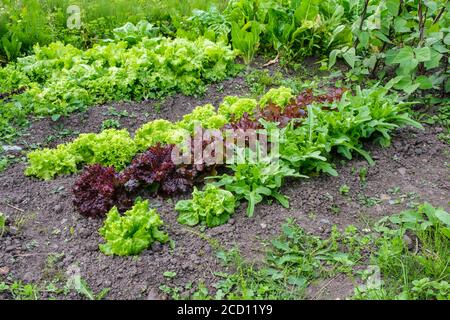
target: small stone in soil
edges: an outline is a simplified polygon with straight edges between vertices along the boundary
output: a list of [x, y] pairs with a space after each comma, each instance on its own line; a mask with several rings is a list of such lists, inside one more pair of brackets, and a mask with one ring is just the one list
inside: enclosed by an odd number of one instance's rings
[[6, 252], [10, 252], [15, 250], [16, 248], [16, 246], [14, 245], [9, 245], [11, 246], [7, 246], [5, 250]]
[[7, 275], [9, 273], [10, 269], [7, 267], [0, 267], [0, 275]]

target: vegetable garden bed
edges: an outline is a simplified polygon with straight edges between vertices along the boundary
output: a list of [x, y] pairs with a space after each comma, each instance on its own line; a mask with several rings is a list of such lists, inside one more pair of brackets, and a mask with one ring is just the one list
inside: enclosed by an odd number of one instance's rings
[[[221, 8], [191, 1], [180, 7], [167, 1], [167, 14], [152, 8], [149, 12], [98, 16], [105, 7], [85, 3], [93, 12], [78, 12], [78, 4], [70, 7], [68, 25], [76, 29], [58, 34], [42, 34], [52, 25], [61, 28], [63, 0], [49, 6], [45, 1], [27, 0], [18, 4], [8, 1], [0, 5], [0, 299], [419, 299], [450, 300], [449, 127], [449, 23], [448, 1], [316, 1], [252, 0], [214, 1]], [[124, 4], [118, 0], [109, 9], [120, 10]], [[47, 11], [47, 22], [35, 15]], [[140, 2], [141, 7], [149, 6], [150, 0]], [[95, 33], [104, 30], [104, 38]]]
[[[279, 234], [281, 225], [287, 218], [292, 217], [306, 230], [324, 236], [329, 234], [333, 225], [344, 227], [352, 223], [363, 229], [372, 221], [400, 210], [412, 202], [426, 200], [438, 205], [446, 206], [449, 185], [446, 176], [444, 151], [449, 147], [436, 139], [436, 129], [427, 127], [424, 131], [413, 129], [403, 129], [394, 134], [393, 147], [382, 149], [369, 143], [368, 148], [376, 162], [376, 166], [369, 166], [365, 160], [359, 159], [337, 165], [338, 177], [323, 175], [306, 180], [289, 180], [281, 190], [290, 200], [290, 208], [286, 209], [276, 203], [264, 203], [256, 208], [253, 218], [247, 218], [245, 205], [239, 208], [228, 223], [216, 228], [207, 229], [182, 226], [177, 221], [177, 214], [174, 208], [179, 196], [171, 198], [150, 198], [151, 207], [156, 208], [165, 223], [165, 229], [174, 243], [174, 247], [155, 243], [151, 249], [143, 252], [136, 258], [119, 258], [107, 257], [99, 251], [98, 246], [102, 241], [98, 231], [102, 224], [101, 220], [86, 219], [78, 214], [72, 204], [71, 188], [79, 176], [59, 177], [51, 181], [42, 181], [26, 178], [23, 173], [25, 164], [17, 164], [2, 173], [1, 192], [2, 196], [1, 209], [13, 222], [2, 243], [1, 269], [12, 273], [15, 279], [20, 279], [27, 282], [46, 283], [66, 278], [71, 269], [79, 270], [93, 291], [98, 293], [105, 288], [111, 288], [107, 298], [131, 299], [151, 299], [169, 297], [174, 294], [164, 286], [182, 288], [180, 293], [189, 295], [194, 292], [200, 278], [213, 293], [212, 285], [221, 279], [213, 273], [227, 270], [216, 256], [216, 243], [220, 243], [222, 249], [231, 249], [236, 245], [246, 259], [257, 261], [264, 257], [264, 248], [261, 243]], [[310, 286], [306, 293], [306, 298], [344, 298], [352, 295], [355, 284], [344, 274], [325, 287], [320, 282]], [[134, 110], [143, 106], [139, 104], [120, 104], [120, 110]], [[177, 105], [186, 98], [180, 95], [165, 103], [169, 105]], [[362, 184], [360, 172], [367, 168], [366, 184]], [[350, 191], [347, 195], [339, 192], [343, 184], [349, 187]], [[40, 294], [45, 298], [56, 294], [42, 289]], [[59, 297], [72, 298], [82, 297], [73, 292]], [[83, 126], [77, 124], [70, 129], [83, 131]], [[179, 120], [180, 116], [168, 115], [168, 120]], [[185, 288], [189, 282], [194, 282], [193, 289]], [[102, 110], [90, 116], [102, 117]], [[396, 188], [400, 190], [398, 194], [389, 192]], [[189, 199], [189, 193], [180, 199]], [[173, 272], [176, 276], [168, 277]]]

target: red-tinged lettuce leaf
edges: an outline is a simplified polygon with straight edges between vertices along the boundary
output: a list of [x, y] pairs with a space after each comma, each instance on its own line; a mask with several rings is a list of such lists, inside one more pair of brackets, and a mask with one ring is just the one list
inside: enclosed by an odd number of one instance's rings
[[98, 164], [87, 167], [76, 182], [73, 188], [73, 192], [75, 197], [73, 203], [78, 210], [83, 216], [92, 217], [103, 217], [114, 205], [121, 209], [126, 209], [132, 205], [132, 201], [128, 193], [125, 192], [118, 178], [115, 170], [111, 167], [104, 167]]
[[174, 194], [180, 192], [184, 193], [190, 190], [194, 184], [194, 180], [201, 170], [205, 170], [205, 166], [183, 165], [175, 165], [172, 159], [172, 152], [175, 145], [167, 145], [163, 146], [158, 144], [149, 149], [145, 152], [134, 159], [130, 166], [123, 171], [120, 175], [120, 180], [127, 191], [134, 192], [142, 188], [158, 185], [158, 191], [163, 194], [168, 195]]

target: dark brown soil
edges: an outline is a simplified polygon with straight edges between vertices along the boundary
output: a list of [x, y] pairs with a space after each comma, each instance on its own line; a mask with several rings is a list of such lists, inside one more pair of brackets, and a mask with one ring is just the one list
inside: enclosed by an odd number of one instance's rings
[[[292, 216], [304, 229], [319, 235], [328, 235], [333, 225], [343, 228], [351, 224], [370, 230], [373, 222], [384, 216], [399, 212], [413, 202], [428, 201], [434, 205], [449, 208], [450, 192], [449, 170], [450, 148], [436, 137], [442, 129], [428, 126], [424, 131], [408, 128], [397, 131], [391, 147], [385, 149], [368, 144], [377, 165], [370, 167], [360, 159], [339, 163], [339, 177], [320, 176], [305, 180], [289, 181], [283, 189], [284, 194], [290, 197], [291, 209], [286, 209], [277, 204], [262, 204], [257, 207], [254, 218], [246, 218], [244, 204], [228, 224], [207, 231], [201, 236], [200, 228], [191, 229], [176, 223], [175, 200], [151, 199], [152, 203], [158, 210], [175, 245], [175, 249], [157, 244], [137, 257], [108, 257], [99, 252], [98, 244], [102, 241], [97, 231], [103, 222], [82, 217], [73, 209], [71, 189], [77, 176], [63, 177], [47, 182], [25, 177], [23, 173], [26, 165], [22, 163], [15, 164], [0, 175], [0, 211], [9, 217], [10, 231], [0, 239], [0, 282], [8, 276], [28, 282], [42, 283], [58, 277], [63, 279], [71, 273], [79, 271], [95, 293], [111, 287], [107, 299], [154, 299], [161, 284], [183, 286], [189, 282], [196, 282], [202, 279], [209, 285], [218, 280], [213, 273], [222, 269], [210, 244], [215, 241], [227, 249], [237, 246], [247, 259], [257, 260], [265, 254], [261, 242], [279, 234], [281, 224]], [[155, 113], [155, 101], [138, 103], [117, 103], [112, 105], [118, 111], [126, 110], [135, 117], [121, 117], [122, 127], [133, 130], [151, 119], [160, 118], [177, 120], [196, 106], [211, 103], [217, 106], [225, 95], [244, 95], [247, 91], [244, 80], [237, 78], [212, 87], [205, 97], [199, 99], [177, 95], [166, 99], [159, 113]], [[353, 293], [353, 283], [344, 276], [314, 284], [307, 292], [310, 299], [344, 299]], [[76, 115], [60, 120], [64, 127], [81, 132], [99, 132], [102, 121], [112, 117], [105, 115], [110, 105], [92, 108], [85, 114]], [[39, 120], [29, 130], [32, 134], [26, 138], [29, 143], [41, 143], [54, 132], [52, 120]], [[368, 166], [367, 180], [365, 184], [360, 183], [359, 170]], [[350, 188], [349, 195], [340, 195], [339, 188], [346, 183]], [[176, 272], [176, 277], [170, 281], [162, 275], [166, 271]], [[81, 298], [73, 293], [60, 298]], [[60, 254], [55, 263], [50, 260]]]

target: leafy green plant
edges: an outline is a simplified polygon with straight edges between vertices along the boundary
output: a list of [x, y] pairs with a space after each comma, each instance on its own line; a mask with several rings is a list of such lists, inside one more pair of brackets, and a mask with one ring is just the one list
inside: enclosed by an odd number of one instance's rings
[[224, 98], [222, 103], [218, 109], [218, 114], [226, 117], [228, 123], [232, 119], [238, 119], [242, 118], [245, 113], [251, 115], [255, 110], [258, 102], [254, 99], [244, 98], [240, 98], [236, 96], [228, 96]]
[[411, 293], [410, 298], [414, 300], [430, 300], [434, 299], [441, 300], [450, 300], [450, 286], [449, 282], [444, 280], [440, 281], [432, 281], [428, 278], [422, 278], [424, 279], [414, 280], [412, 283], [413, 287], [411, 289]]
[[137, 44], [139, 42], [145, 37], [151, 38], [157, 36], [160, 30], [152, 24], [147, 21], [143, 20], [134, 25], [133, 23], [129, 22], [122, 26], [113, 30], [114, 37], [118, 40], [122, 40], [126, 41], [131, 45]]
[[233, 48], [240, 51], [244, 59], [244, 63], [248, 65], [253, 60], [256, 53], [258, 49], [260, 42], [260, 37], [261, 29], [257, 21], [250, 21], [242, 27], [235, 22], [231, 22], [231, 35], [233, 46]]
[[411, 209], [403, 212], [399, 215], [390, 217], [389, 221], [395, 224], [400, 225], [407, 230], [418, 231], [425, 232], [430, 230], [428, 229], [436, 229], [437, 232], [440, 233], [450, 239], [450, 214], [445, 211], [441, 208], [434, 208], [430, 203], [425, 203], [416, 209]]
[[[353, 46], [348, 45], [334, 50], [330, 53], [329, 65], [334, 66], [337, 57], [342, 57], [352, 69], [350, 76], [356, 79], [369, 75], [378, 75], [389, 80], [388, 86], [406, 93], [410, 94], [419, 89], [424, 90], [442, 88], [442, 92], [447, 92], [450, 88], [448, 79], [448, 47], [450, 40], [448, 24], [449, 14], [447, 1], [402, 1], [398, 0], [382, 1], [377, 0], [373, 1], [365, 1], [360, 18], [354, 22], [352, 29], [354, 37]], [[392, 70], [396, 72], [391, 78]]]
[[[134, 41], [144, 36], [153, 37], [159, 29], [164, 34], [173, 35], [196, 10], [207, 11], [213, 6], [219, 16], [227, 3], [220, 0], [193, 0], [181, 2], [173, 0], [164, 1], [154, 0], [136, 1], [131, 6], [129, 1], [123, 0], [113, 0], [115, 1], [99, 0], [95, 1], [83, 0], [70, 1], [66, 0], [41, 1], [37, 0], [23, 0], [19, 2], [12, 0], [3, 0], [0, 15], [0, 39], [10, 31], [14, 32], [22, 43], [21, 54], [25, 54], [32, 49], [35, 44], [47, 45], [52, 42], [60, 41], [71, 44], [79, 48], [85, 48], [90, 47], [108, 38], [114, 39], [116, 35], [122, 39]], [[68, 29], [67, 24], [68, 15], [67, 8], [71, 5], [78, 5], [81, 9], [81, 19], [82, 23], [79, 29]], [[191, 33], [192, 39], [196, 39], [201, 33], [197, 30], [194, 37]], [[2, 52], [0, 43], [0, 55], [6, 55]], [[124, 28], [124, 24], [131, 25]]]
[[16, 33], [12, 33], [9, 37], [6, 35], [1, 38], [1, 42], [2, 48], [6, 54], [8, 60], [11, 61], [16, 59], [19, 55], [21, 50], [22, 44], [22, 43], [15, 34]]
[[138, 200], [135, 204], [132, 209], [127, 211], [122, 217], [116, 207], [109, 212], [103, 226], [99, 231], [101, 235], [107, 242], [99, 245], [101, 251], [107, 255], [116, 255], [121, 256], [136, 255], [148, 248], [156, 241], [164, 243], [169, 240], [168, 235], [158, 229], [163, 225], [163, 223], [155, 209], [149, 209], [149, 200], [143, 201]]
[[3, 172], [8, 166], [9, 162], [7, 157], [1, 156], [0, 157], [0, 172]]
[[362, 148], [361, 140], [375, 136], [375, 141], [384, 146], [390, 145], [390, 133], [393, 129], [403, 125], [411, 125], [422, 129], [420, 124], [410, 118], [408, 111], [409, 103], [404, 103], [395, 95], [388, 95], [385, 88], [376, 86], [365, 90], [357, 89], [354, 95], [344, 94], [341, 100], [325, 108], [315, 105], [308, 106], [308, 118], [302, 122], [301, 126], [289, 125], [281, 131], [280, 152], [281, 158], [289, 162], [291, 166], [303, 173], [323, 171], [332, 175], [338, 175], [329, 162], [331, 150], [335, 150], [344, 157], [352, 160], [352, 153], [356, 152], [365, 158], [370, 164], [374, 164], [369, 154]]
[[377, 249], [372, 255], [371, 260], [373, 265], [378, 265], [382, 281], [375, 286], [358, 288], [355, 291], [355, 299], [448, 299], [450, 294], [450, 286], [448, 282], [450, 275], [449, 263], [450, 255], [449, 234], [450, 214], [439, 208], [434, 207], [427, 202], [414, 209], [408, 210], [396, 215], [383, 218], [376, 224], [375, 229], [382, 235], [376, 240]]
[[9, 292], [15, 300], [38, 300], [40, 297], [40, 292], [39, 288], [35, 285], [30, 283], [25, 285], [22, 281], [15, 281], [11, 283], [0, 282], [0, 292]]
[[225, 116], [217, 113], [214, 106], [210, 104], [205, 105], [196, 107], [190, 114], [184, 115], [182, 120], [176, 123], [178, 127], [188, 131], [192, 134], [194, 131], [195, 125], [200, 125], [204, 129], [219, 129], [223, 127], [228, 122]]
[[[237, 249], [226, 251], [218, 251], [217, 256], [230, 272], [222, 272], [217, 274], [220, 280], [213, 285], [215, 292], [210, 292], [198, 286], [197, 296], [203, 299], [217, 299], [274, 300], [305, 299], [305, 289], [316, 280], [323, 279], [331, 279], [340, 272], [351, 273], [351, 269], [363, 258], [367, 245], [372, 242], [369, 236], [361, 236], [355, 227], [350, 226], [341, 233], [334, 227], [330, 236], [324, 239], [306, 232], [292, 219], [288, 219], [281, 227], [282, 231], [280, 235], [265, 243], [267, 254], [265, 258], [257, 263], [245, 260]], [[177, 298], [186, 298], [177, 294]]]
[[73, 290], [80, 295], [84, 297], [89, 300], [100, 300], [104, 299], [107, 294], [108, 294], [110, 290], [111, 289], [107, 288], [102, 289], [100, 293], [96, 294], [94, 292], [89, 286], [87, 282], [81, 277], [82, 276], [78, 274], [70, 277], [66, 285], [66, 289]]
[[254, 69], [249, 72], [245, 75], [245, 79], [246, 83], [249, 87], [253, 95], [258, 96], [262, 95], [266, 92], [268, 87], [280, 85], [283, 83], [283, 74], [279, 71], [272, 74], [266, 69], [261, 70], [259, 69]]
[[286, 87], [280, 86], [282, 87], [270, 89], [267, 93], [262, 96], [259, 102], [259, 105], [263, 107], [271, 103], [281, 107], [285, 107], [294, 97], [293, 92], [292, 94], [292, 89]]
[[101, 130], [103, 131], [109, 129], [120, 129], [121, 125], [119, 121], [114, 119], [107, 119], [102, 122]]
[[234, 173], [233, 177], [227, 174], [217, 177], [210, 177], [210, 179], [216, 178], [219, 179], [215, 184], [217, 186], [222, 186], [227, 190], [233, 192], [238, 200], [245, 199], [248, 203], [247, 213], [249, 217], [253, 216], [256, 205], [263, 201], [264, 197], [276, 199], [282, 206], [289, 208], [289, 200], [278, 191], [287, 177], [299, 177], [308, 178], [297, 173], [292, 169], [283, 161], [273, 155], [267, 156], [262, 156], [248, 148], [237, 148], [236, 153], [236, 164], [228, 166]]
[[55, 149], [50, 149], [36, 150], [27, 154], [29, 165], [25, 171], [26, 176], [35, 176], [42, 179], [48, 180], [59, 174], [69, 174], [77, 172], [81, 165], [86, 164], [102, 164], [106, 166], [113, 166], [118, 170], [123, 169], [126, 165], [130, 163], [137, 150], [134, 141], [126, 130], [107, 129], [99, 134], [82, 134], [72, 142], [60, 145]]
[[172, 278], [176, 277], [177, 273], [172, 271], [165, 271], [163, 274], [164, 277], [168, 278]]
[[169, 121], [163, 119], [159, 119], [147, 123], [142, 126], [136, 131], [134, 140], [139, 151], [143, 151], [157, 144], [157, 143], [164, 144], [176, 144], [181, 142], [185, 136], [190, 134], [185, 130], [180, 128], [175, 124]]
[[367, 169], [367, 167], [364, 167], [360, 168], [358, 172], [359, 178], [361, 184], [365, 184], [367, 180], [368, 167]]
[[350, 192], [350, 188], [347, 184], [343, 184], [345, 185], [342, 185], [339, 189], [340, 194], [345, 195], [349, 193]]
[[205, 222], [207, 227], [215, 227], [223, 224], [227, 222], [235, 211], [236, 203], [234, 195], [229, 191], [221, 189], [211, 184], [207, 184], [203, 191], [199, 191], [195, 186], [194, 189], [191, 200], [182, 200], [177, 203], [174, 210], [179, 211], [178, 222], [191, 226], [195, 226], [201, 222]]

